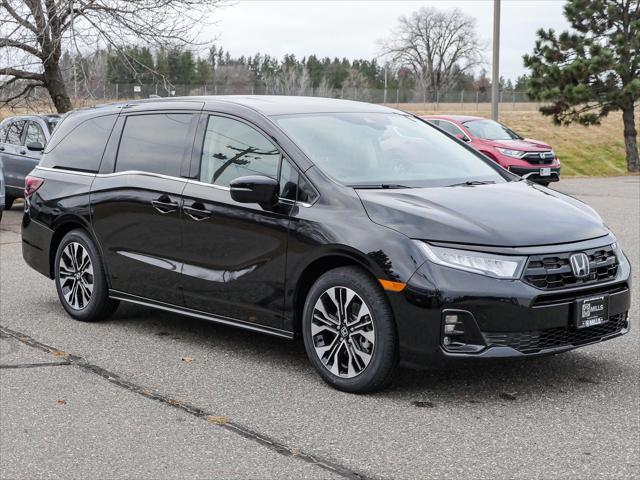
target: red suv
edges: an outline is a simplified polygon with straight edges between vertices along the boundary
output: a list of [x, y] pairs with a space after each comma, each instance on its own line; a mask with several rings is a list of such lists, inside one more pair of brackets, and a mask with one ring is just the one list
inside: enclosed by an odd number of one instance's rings
[[560, 174], [560, 161], [551, 147], [547, 144], [536, 140], [523, 138], [512, 130], [505, 126], [492, 120], [480, 117], [456, 115], [428, 115], [420, 117], [468, 143], [473, 147], [513, 173], [524, 176], [545, 186], [552, 182], [558, 181]]

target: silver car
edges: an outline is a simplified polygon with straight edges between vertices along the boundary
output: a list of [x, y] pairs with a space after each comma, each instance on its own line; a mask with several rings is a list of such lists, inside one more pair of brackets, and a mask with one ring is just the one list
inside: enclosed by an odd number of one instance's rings
[[0, 160], [0, 221], [2, 218], [3, 213], [5, 206], [5, 188], [3, 170], [3, 165], [1, 157]]
[[10, 209], [15, 198], [23, 198], [25, 176], [39, 163], [43, 151], [60, 116], [56, 114], [46, 115], [29, 115], [9, 117], [0, 123], [0, 159], [3, 163], [4, 185], [2, 191], [5, 197], [4, 204], [6, 208]]

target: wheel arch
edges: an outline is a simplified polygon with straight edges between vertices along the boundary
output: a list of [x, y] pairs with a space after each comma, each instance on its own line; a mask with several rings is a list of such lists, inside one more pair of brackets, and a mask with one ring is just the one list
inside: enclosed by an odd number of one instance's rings
[[303, 311], [307, 295], [313, 284], [320, 276], [327, 272], [336, 268], [347, 266], [356, 266], [361, 268], [369, 274], [372, 280], [377, 282], [379, 278], [384, 278], [384, 271], [360, 252], [349, 249], [332, 248], [327, 250], [311, 259], [300, 269], [298, 274], [294, 276], [294, 281], [295, 286], [292, 298], [293, 331], [296, 336], [300, 336]]
[[[57, 251], [60, 244], [65, 235], [71, 231], [78, 229], [83, 231], [91, 238], [102, 258], [102, 250], [100, 244], [97, 240], [90, 226], [82, 217], [74, 216], [67, 216], [59, 219], [54, 226], [49, 249], [49, 278], [54, 279], [55, 277], [55, 260]], [[104, 266], [105, 270], [106, 272], [106, 266]]]

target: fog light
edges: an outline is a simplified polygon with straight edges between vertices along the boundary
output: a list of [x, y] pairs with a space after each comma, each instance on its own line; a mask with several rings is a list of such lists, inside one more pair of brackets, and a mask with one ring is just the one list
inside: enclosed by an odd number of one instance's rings
[[448, 312], [444, 311], [442, 319], [441, 342], [444, 349], [449, 352], [468, 353], [474, 353], [484, 349], [485, 343], [473, 317], [471, 313], [466, 311]]
[[448, 324], [456, 324], [458, 321], [458, 315], [456, 314], [449, 314], [445, 315], [445, 323]]

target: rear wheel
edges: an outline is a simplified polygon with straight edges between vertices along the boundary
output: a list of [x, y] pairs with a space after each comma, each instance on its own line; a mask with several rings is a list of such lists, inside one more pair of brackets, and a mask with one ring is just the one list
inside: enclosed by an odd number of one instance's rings
[[323, 379], [335, 388], [352, 393], [365, 393], [383, 388], [391, 381], [397, 362], [396, 329], [391, 310], [383, 290], [364, 270], [356, 267], [342, 267], [330, 271], [321, 276], [312, 287], [306, 299], [302, 323], [304, 343], [308, 357]]
[[545, 181], [542, 181], [538, 182], [538, 184], [544, 187], [548, 187], [550, 183], [551, 182]]
[[10, 196], [12, 195], [5, 194], [5, 210], [10, 210], [14, 202], [15, 198], [16, 197]]
[[73, 230], [64, 236], [58, 247], [55, 259], [55, 282], [60, 301], [69, 315], [78, 320], [85, 321], [98, 321], [108, 317], [115, 311], [119, 302], [108, 298], [108, 288], [101, 259], [93, 242], [87, 233], [82, 230]]

